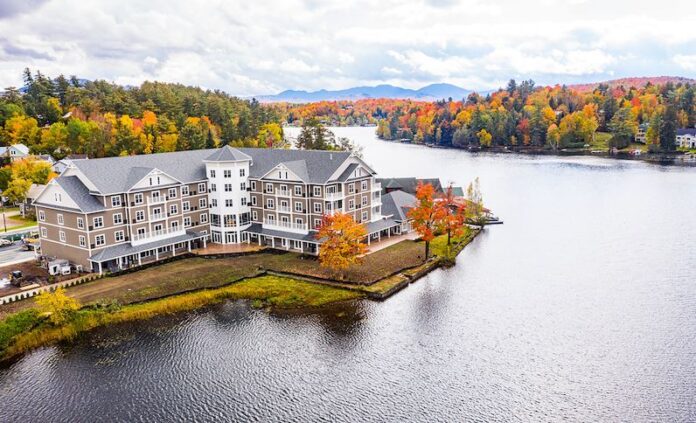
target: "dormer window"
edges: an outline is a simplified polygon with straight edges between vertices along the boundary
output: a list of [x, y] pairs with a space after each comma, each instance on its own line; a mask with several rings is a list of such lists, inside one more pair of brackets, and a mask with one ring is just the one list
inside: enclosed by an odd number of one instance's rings
[[62, 194], [60, 193], [54, 193], [54, 198], [56, 202], [62, 202]]

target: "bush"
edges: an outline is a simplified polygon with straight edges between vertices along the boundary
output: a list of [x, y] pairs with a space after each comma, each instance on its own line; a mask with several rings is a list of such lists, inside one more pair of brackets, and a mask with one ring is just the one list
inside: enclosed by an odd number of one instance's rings
[[629, 146], [630, 144], [631, 139], [629, 137], [625, 136], [614, 136], [608, 141], [608, 145], [611, 149], [613, 147], [619, 149], [623, 149]]
[[40, 318], [37, 311], [33, 309], [29, 309], [11, 315], [0, 322], [0, 350], [4, 350], [9, 344], [13, 337], [30, 329], [40, 322]]

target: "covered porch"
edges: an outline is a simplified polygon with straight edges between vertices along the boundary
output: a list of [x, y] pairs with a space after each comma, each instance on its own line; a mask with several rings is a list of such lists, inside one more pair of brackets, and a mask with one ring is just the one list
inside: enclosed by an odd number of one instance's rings
[[248, 242], [259, 246], [285, 250], [305, 254], [316, 255], [319, 253], [320, 241], [316, 239], [312, 233], [304, 234], [281, 231], [264, 228], [259, 224], [253, 224], [247, 231], [249, 235]]
[[206, 248], [208, 235], [190, 231], [182, 235], [135, 246], [128, 243], [107, 247], [89, 258], [92, 265], [92, 271], [101, 274], [106, 271], [116, 272], [143, 265], [191, 252], [195, 249]]
[[374, 243], [380, 243], [384, 239], [389, 239], [395, 236], [398, 236], [402, 234], [402, 227], [401, 223], [390, 218], [387, 218], [366, 224], [367, 234], [365, 242], [370, 246]]

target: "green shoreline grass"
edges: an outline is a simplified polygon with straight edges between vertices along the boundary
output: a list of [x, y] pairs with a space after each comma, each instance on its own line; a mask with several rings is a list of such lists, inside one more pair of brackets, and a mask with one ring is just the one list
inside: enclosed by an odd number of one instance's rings
[[363, 298], [362, 294], [358, 292], [275, 276], [262, 276], [244, 280], [222, 287], [181, 294], [147, 302], [122, 306], [86, 307], [76, 312], [68, 322], [59, 326], [50, 325], [34, 308], [15, 314], [0, 322], [0, 348], [3, 349], [0, 361], [6, 361], [42, 346], [73, 339], [80, 334], [105, 325], [147, 319], [160, 315], [192, 310], [231, 299], [245, 299], [252, 300], [255, 307], [267, 306], [284, 309], [300, 307], [317, 307], [333, 303]]

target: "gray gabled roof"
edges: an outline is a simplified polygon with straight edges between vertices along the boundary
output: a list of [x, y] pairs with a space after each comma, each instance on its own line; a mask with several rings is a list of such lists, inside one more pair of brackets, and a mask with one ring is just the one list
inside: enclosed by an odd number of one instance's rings
[[415, 206], [417, 200], [415, 196], [409, 193], [398, 190], [397, 191], [393, 191], [387, 194], [382, 195], [381, 199], [382, 203], [382, 215], [391, 216], [394, 220], [403, 222], [409, 219], [407, 214], [409, 209]]
[[419, 183], [428, 184], [432, 184], [436, 192], [441, 193], [443, 192], [443, 188], [439, 178], [426, 178], [405, 177], [401, 178], [381, 178], [376, 181], [381, 183], [383, 188], [383, 193], [386, 193], [386, 189], [395, 190], [401, 190], [415, 195], [416, 190]]
[[74, 176], [61, 176], [54, 179], [54, 180], [60, 187], [64, 189], [67, 194], [78, 206], [81, 211], [88, 213], [105, 210], [105, 208], [102, 203], [98, 201], [95, 197], [90, 194], [88, 188], [82, 183], [78, 177]]
[[696, 135], [696, 128], [679, 128], [681, 129], [677, 129], [676, 135]]
[[355, 163], [351, 163], [346, 169], [337, 179], [339, 181], [343, 182], [347, 180], [355, 169], [359, 166]]
[[326, 183], [329, 179], [352, 154], [348, 152], [310, 150], [270, 149], [247, 148], [239, 148], [240, 151], [247, 154], [252, 157], [253, 163], [250, 169], [250, 177], [261, 178], [279, 164], [284, 162], [287, 166], [290, 162], [304, 161], [307, 174], [303, 182], [321, 184]]
[[126, 179], [125, 186], [128, 189], [132, 188], [133, 186], [145, 178], [148, 174], [155, 169], [151, 167], [142, 167], [138, 166], [130, 169]]
[[305, 160], [295, 160], [297, 161], [283, 162], [286, 167], [301, 179], [305, 181], [309, 179], [309, 173], [307, 168], [307, 164]]
[[[139, 180], [146, 175], [145, 169], [151, 170], [155, 168], [182, 182], [192, 182], [206, 180], [204, 160], [216, 150], [209, 149], [205, 150], [198, 150], [118, 157], [76, 160], [71, 163], [94, 184], [100, 194], [109, 194], [126, 192]], [[136, 178], [141, 175], [140, 179]]]
[[253, 159], [250, 156], [242, 152], [237, 149], [227, 145], [217, 150], [207, 157], [205, 161], [217, 161], [221, 162], [242, 161], [248, 161]]
[[[144, 170], [132, 170], [137, 168], [157, 169], [184, 183], [206, 180], [205, 161], [217, 153], [225, 157], [229, 154], [241, 154], [251, 158], [250, 177], [261, 178], [280, 163], [284, 163], [307, 183], [324, 184], [350, 156], [350, 152], [248, 148], [239, 148], [223, 147], [218, 149], [197, 150], [132, 156], [82, 160], [75, 160], [71, 163], [94, 184], [100, 194], [104, 195], [129, 191], [138, 175], [145, 175]], [[219, 152], [226, 149], [226, 153]]]

